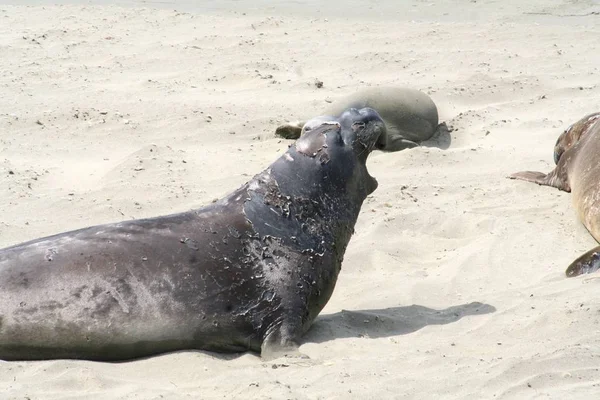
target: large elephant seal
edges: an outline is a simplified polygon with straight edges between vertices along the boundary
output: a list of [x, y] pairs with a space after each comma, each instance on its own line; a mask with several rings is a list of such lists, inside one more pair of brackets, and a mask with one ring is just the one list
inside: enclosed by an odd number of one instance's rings
[[[548, 174], [528, 171], [516, 173], [509, 177], [513, 179], [519, 179], [554, 187], [567, 192], [571, 192], [573, 196], [573, 203], [581, 221], [596, 240], [600, 242], [600, 163], [597, 158], [600, 153], [600, 112], [588, 115], [572, 125], [559, 136], [554, 149], [554, 160], [556, 164], [556, 168]], [[566, 275], [572, 277], [587, 273], [591, 273], [600, 269], [600, 245], [582, 255], [567, 268]]]
[[44, 238], [0, 250], [0, 359], [19, 360], [66, 358], [114, 361], [185, 349], [201, 349], [219, 351], [257, 351], [270, 358], [297, 350], [298, 342], [330, 298], [363, 201], [377, 186], [377, 181], [369, 175], [365, 163], [369, 154], [385, 131], [385, 124], [371, 108], [343, 112], [339, 118], [325, 122], [300, 139], [269, 167], [233, 193], [207, 207], [178, 214], [91, 227]]
[[[438, 126], [438, 113], [436, 105], [430, 97], [424, 93], [415, 89], [396, 87], [374, 87], [360, 90], [353, 94], [333, 102], [327, 109], [323, 110], [324, 120], [339, 115], [348, 108], [358, 108], [368, 107], [377, 111], [386, 124], [387, 134], [381, 150], [388, 151], [397, 151], [418, 146], [420, 142], [430, 139], [436, 131]], [[289, 139], [296, 139], [305, 132], [313, 128], [312, 124], [308, 124], [303, 120], [283, 124], [276, 129], [276, 135]]]

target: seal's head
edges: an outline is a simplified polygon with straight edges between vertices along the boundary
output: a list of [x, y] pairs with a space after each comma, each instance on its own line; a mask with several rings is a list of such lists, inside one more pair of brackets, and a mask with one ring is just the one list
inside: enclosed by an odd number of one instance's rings
[[568, 150], [576, 144], [581, 138], [600, 118], [600, 113], [593, 113], [585, 117], [568, 127], [558, 138], [554, 148], [554, 161], [557, 165], [564, 152]]
[[[304, 125], [301, 132], [301, 136], [317, 128], [328, 125], [339, 123], [342, 119], [355, 121], [359, 124], [362, 123], [358, 120], [364, 119], [363, 124], [368, 120], [380, 119], [382, 123], [383, 121], [377, 112], [370, 108], [363, 108], [359, 110], [355, 108], [351, 108], [343, 112], [339, 117], [329, 116], [321, 116], [315, 117], [307, 121]], [[380, 134], [375, 143], [374, 148], [380, 150], [385, 148], [387, 135], [384, 133]], [[383, 129], [385, 132], [385, 124], [383, 124], [383, 128], [376, 128], [379, 130]]]
[[365, 197], [376, 189], [377, 181], [369, 175], [366, 166], [366, 159], [374, 148], [381, 148], [385, 145], [386, 129], [384, 122], [377, 112], [370, 108], [356, 109], [352, 108], [345, 111], [338, 117], [331, 117], [323, 116], [314, 118], [305, 124], [303, 134], [294, 145], [297, 152], [303, 155], [316, 158], [320, 163], [330, 179], [329, 184], [336, 186], [343, 185], [347, 188], [363, 193]]

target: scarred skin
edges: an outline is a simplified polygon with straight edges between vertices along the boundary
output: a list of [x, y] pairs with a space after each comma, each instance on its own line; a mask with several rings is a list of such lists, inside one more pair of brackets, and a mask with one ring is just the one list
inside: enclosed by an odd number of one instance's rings
[[25, 360], [68, 358], [109, 361], [123, 360], [178, 350], [199, 349], [218, 351], [256, 351], [269, 358], [297, 352], [298, 342], [330, 298], [363, 201], [377, 186], [376, 180], [369, 175], [365, 165], [367, 157], [385, 131], [381, 118], [371, 109], [353, 110], [321, 125], [297, 141], [285, 154], [243, 186], [210, 206], [173, 215], [95, 226], [32, 241], [0, 250], [0, 360]]
[[[554, 187], [567, 192], [571, 192], [573, 196], [573, 203], [580, 219], [595, 239], [600, 242], [600, 164], [597, 159], [600, 152], [600, 111], [586, 116], [572, 125], [559, 136], [554, 149], [554, 160], [557, 168], [547, 174], [539, 172], [526, 171], [513, 174], [508, 178], [519, 179]], [[566, 276], [572, 277], [587, 273], [591, 273], [600, 269], [600, 246], [589, 251], [578, 258], [566, 269]]]

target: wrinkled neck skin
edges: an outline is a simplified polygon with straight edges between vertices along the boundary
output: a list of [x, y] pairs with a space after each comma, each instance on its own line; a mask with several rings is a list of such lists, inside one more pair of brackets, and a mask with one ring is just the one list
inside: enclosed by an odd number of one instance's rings
[[571, 125], [559, 136], [555, 145], [554, 152], [554, 161], [557, 165], [563, 154], [574, 146], [589, 132], [591, 127], [595, 124], [600, 117], [600, 113], [592, 113]]
[[[321, 253], [325, 250], [332, 250], [341, 257], [350, 239], [363, 202], [369, 194], [373, 192], [377, 186], [376, 180], [369, 175], [363, 162], [359, 161], [351, 149], [336, 149], [336, 162], [330, 162], [326, 151], [314, 156], [301, 153], [293, 146], [269, 168], [256, 176], [248, 183], [249, 198], [244, 205], [244, 213], [259, 235], [267, 234], [272, 235], [279, 225], [284, 227], [278, 236], [287, 246], [301, 251], [310, 250]], [[281, 219], [287, 220], [282, 224]]]
[[[598, 133], [600, 129], [599, 121], [600, 113], [590, 114], [568, 127], [559, 137], [554, 149], [554, 160], [557, 166], [547, 177], [548, 184], [569, 192], [576, 191], [581, 188], [582, 183], [589, 180], [590, 165], [588, 160], [596, 158], [596, 145], [592, 143], [599, 140]], [[595, 180], [595, 171], [590, 178]]]
[[276, 294], [275, 299], [279, 304], [271, 314], [262, 321], [262, 337], [266, 337], [279, 328], [282, 321], [288, 323], [296, 318], [301, 319], [290, 324], [300, 331], [291, 336], [297, 337], [308, 330], [312, 322], [326, 304], [333, 293], [346, 248], [354, 231], [354, 227], [363, 201], [376, 188], [376, 181], [367, 174], [365, 165], [352, 152], [344, 153], [345, 149], [337, 149], [335, 162], [327, 162], [327, 155], [323, 158], [299, 153], [293, 146], [268, 169], [257, 175], [242, 190], [248, 195], [242, 207], [246, 218], [250, 222], [258, 240], [269, 243], [270, 259], [257, 261], [261, 266], [266, 284]]
[[600, 241], [600, 190], [598, 186], [598, 177], [600, 170], [597, 160], [598, 154], [600, 150], [600, 122], [592, 126], [578, 142], [575, 146], [565, 152], [561, 159], [569, 156], [573, 153], [568, 170], [569, 178], [574, 205], [583, 223], [597, 241]]
[[567, 192], [572, 192], [575, 200], [582, 197], [582, 190], [594, 190], [597, 179], [597, 172], [590, 160], [595, 160], [600, 149], [600, 113], [595, 113], [587, 116], [573, 124], [560, 135], [554, 147], [554, 161], [557, 165], [548, 175], [539, 172], [525, 171], [514, 174], [512, 177], [554, 187]]

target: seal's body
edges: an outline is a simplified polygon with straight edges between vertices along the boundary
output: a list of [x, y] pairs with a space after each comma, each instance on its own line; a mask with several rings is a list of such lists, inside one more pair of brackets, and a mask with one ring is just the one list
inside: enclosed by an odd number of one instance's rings
[[259, 351], [270, 357], [295, 350], [300, 338], [332, 295], [344, 254], [364, 199], [375, 190], [377, 183], [368, 173], [365, 164], [367, 156], [385, 131], [383, 121], [372, 109], [349, 110], [305, 135], [271, 166], [234, 192], [208, 207], [178, 214], [90, 227], [28, 242], [0, 250], [0, 360], [70, 358], [101, 360], [122, 360], [177, 350], [198, 349], [221, 351]]
[[[510, 178], [529, 181], [544, 185], [550, 186], [572, 193], [574, 206], [580, 219], [595, 239], [600, 243], [600, 163], [598, 159], [600, 152], [600, 112], [588, 115], [572, 125], [560, 135], [555, 146], [554, 157], [556, 168], [548, 174], [528, 171], [512, 174]], [[600, 267], [600, 246], [589, 251], [580, 257], [569, 266], [565, 274], [570, 277], [597, 271]]]
[[[360, 90], [353, 94], [342, 98], [335, 101], [323, 111], [324, 118], [328, 120], [332, 116], [338, 116], [347, 109], [352, 108], [360, 109], [366, 107], [376, 110], [385, 122], [387, 135], [382, 142], [381, 151], [397, 151], [418, 146], [420, 142], [430, 139], [436, 131], [438, 126], [438, 113], [436, 105], [430, 97], [424, 93], [415, 89], [399, 87], [375, 87]], [[280, 126], [276, 130], [276, 135], [291, 139], [295, 139], [299, 137], [306, 131], [313, 127], [304, 120], [290, 122]]]

